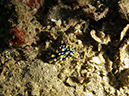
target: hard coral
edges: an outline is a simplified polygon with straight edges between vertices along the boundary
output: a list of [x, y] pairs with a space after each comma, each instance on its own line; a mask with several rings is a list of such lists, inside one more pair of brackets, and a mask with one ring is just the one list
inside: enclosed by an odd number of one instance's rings
[[9, 44], [16, 46], [24, 45], [25, 44], [25, 40], [26, 32], [22, 30], [14, 29], [13, 29], [10, 31], [13, 36], [14, 36], [9, 42]]

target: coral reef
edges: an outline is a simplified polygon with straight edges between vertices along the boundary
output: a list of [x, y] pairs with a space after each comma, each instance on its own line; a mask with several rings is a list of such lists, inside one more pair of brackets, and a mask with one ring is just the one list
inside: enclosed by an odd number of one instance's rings
[[0, 0], [0, 13], [0, 26], [0, 41], [1, 45], [0, 50], [0, 96], [10, 96], [8, 95], [17, 96], [82, 96], [124, 96], [129, 95], [129, 38], [128, 7], [129, 3], [128, 0], [114, 0], [116, 1], [108, 0], [43, 0]]

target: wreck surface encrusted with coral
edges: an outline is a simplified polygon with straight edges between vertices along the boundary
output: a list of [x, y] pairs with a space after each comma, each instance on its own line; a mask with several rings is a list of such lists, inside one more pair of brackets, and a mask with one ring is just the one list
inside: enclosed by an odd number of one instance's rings
[[129, 96], [129, 15], [129, 1], [127, 0], [62, 0], [1, 0], [0, 3], [0, 22], [0, 44], [0, 96], [8, 96], [10, 95], [15, 96], [110, 96]]

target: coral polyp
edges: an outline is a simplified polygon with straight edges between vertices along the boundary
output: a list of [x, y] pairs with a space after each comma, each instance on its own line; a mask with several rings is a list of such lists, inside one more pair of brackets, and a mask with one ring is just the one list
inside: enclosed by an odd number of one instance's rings
[[24, 45], [25, 43], [25, 38], [26, 32], [22, 30], [14, 29], [13, 29], [10, 31], [13, 36], [13, 37], [9, 42], [9, 44], [16, 46]]

